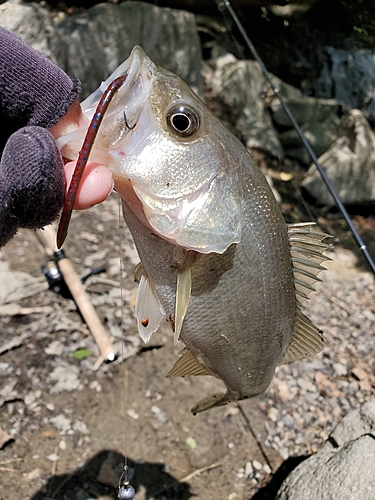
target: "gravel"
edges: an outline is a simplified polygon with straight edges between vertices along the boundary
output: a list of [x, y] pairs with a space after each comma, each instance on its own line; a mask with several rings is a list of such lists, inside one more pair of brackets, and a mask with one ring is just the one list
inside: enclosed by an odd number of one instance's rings
[[328, 437], [331, 432], [347, 413], [374, 397], [375, 393], [375, 289], [373, 276], [366, 272], [359, 272], [355, 267], [356, 259], [351, 252], [338, 247], [330, 256], [335, 260], [324, 264], [329, 269], [321, 273], [322, 282], [315, 285], [317, 291], [311, 294], [310, 299], [306, 304], [305, 312], [324, 333], [325, 346], [322, 352], [313, 358], [278, 367], [274, 378], [267, 392], [259, 398], [259, 405], [268, 418], [265, 423], [268, 432], [265, 445], [277, 449], [284, 459], [311, 453], [317, 450]]

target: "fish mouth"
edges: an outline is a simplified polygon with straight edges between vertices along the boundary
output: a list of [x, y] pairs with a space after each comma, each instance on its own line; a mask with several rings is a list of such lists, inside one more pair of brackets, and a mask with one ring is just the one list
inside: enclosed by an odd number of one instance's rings
[[116, 93], [109, 107], [104, 120], [107, 120], [120, 112], [123, 120], [125, 111], [128, 122], [148, 98], [152, 87], [152, 82], [156, 67], [152, 61], [148, 58], [141, 46], [135, 46], [130, 55], [100, 86], [96, 91], [83, 101], [81, 105], [84, 112], [88, 118], [92, 118], [99, 100], [112, 81], [121, 76], [126, 76], [126, 80]]
[[99, 88], [81, 103], [81, 108], [87, 120], [86, 125], [80, 129], [58, 138], [56, 142], [63, 156], [72, 160], [77, 158], [79, 151], [88, 129], [89, 125], [97, 110], [98, 103], [109, 86], [117, 78], [126, 75], [126, 79], [113, 97], [104, 116], [95, 142], [95, 146], [89, 158], [93, 161], [98, 161], [110, 167], [113, 160], [109, 155], [101, 154], [100, 150], [104, 151], [115, 147], [117, 143], [125, 137], [137, 122], [142, 106], [149, 98], [151, 91], [156, 67], [140, 46], [135, 46], [127, 59], [101, 84]]

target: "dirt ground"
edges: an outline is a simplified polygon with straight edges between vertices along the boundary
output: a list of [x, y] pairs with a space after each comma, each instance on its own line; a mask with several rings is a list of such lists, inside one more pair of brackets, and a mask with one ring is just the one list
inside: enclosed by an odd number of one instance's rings
[[[115, 499], [126, 452], [129, 459], [129, 474], [138, 500], [151, 499], [245, 500], [273, 498], [273, 492], [285, 474], [326, 439], [330, 431], [347, 412], [375, 395], [374, 371], [375, 291], [371, 276], [355, 267], [355, 259], [350, 252], [338, 249], [338, 260], [331, 265], [325, 281], [334, 285], [322, 286], [309, 303], [310, 316], [322, 327], [327, 326], [328, 336], [326, 350], [312, 360], [281, 368], [268, 392], [258, 398], [193, 416], [189, 410], [198, 400], [222, 387], [218, 380], [208, 377], [165, 379], [182, 346], [175, 348], [168, 330], [155, 334], [149, 346], [138, 340], [133, 311], [136, 288], [132, 274], [138, 259], [127, 228], [120, 228], [119, 204], [115, 195], [102, 205], [74, 215], [65, 249], [81, 277], [104, 265], [106, 270], [85, 280], [88, 293], [119, 353], [123, 328], [125, 338], [123, 358], [110, 364], [98, 364], [98, 350], [73, 301], [51, 291], [41, 271], [47, 259], [40, 241], [32, 232], [22, 231], [0, 253], [0, 429], [7, 435], [0, 453], [0, 500], [62, 500]], [[370, 338], [363, 351], [357, 350], [361, 327]], [[124, 256], [123, 280], [120, 287], [120, 248]]]

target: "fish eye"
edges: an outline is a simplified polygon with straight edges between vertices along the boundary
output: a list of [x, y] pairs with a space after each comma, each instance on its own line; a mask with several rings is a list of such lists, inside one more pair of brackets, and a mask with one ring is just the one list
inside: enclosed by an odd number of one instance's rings
[[198, 130], [200, 122], [198, 114], [191, 108], [187, 106], [181, 105], [170, 110], [167, 115], [167, 123], [170, 129], [177, 134], [182, 137], [190, 137]]

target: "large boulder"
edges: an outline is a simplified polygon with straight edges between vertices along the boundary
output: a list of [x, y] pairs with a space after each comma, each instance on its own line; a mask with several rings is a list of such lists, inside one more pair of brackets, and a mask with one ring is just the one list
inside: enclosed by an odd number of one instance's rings
[[66, 45], [62, 40], [51, 15], [47, 9], [43, 8], [40, 4], [33, 2], [25, 2], [22, 0], [10, 0], [0, 4], [0, 26], [14, 33], [25, 42], [43, 54], [49, 59], [64, 69], [64, 62], [66, 59]]
[[365, 50], [355, 50], [349, 51], [331, 47], [327, 47], [325, 52], [326, 58], [323, 62], [323, 68], [320, 76], [314, 84], [314, 90], [318, 96], [337, 99], [352, 108], [368, 111], [369, 118], [375, 119], [375, 112], [373, 104], [375, 97], [375, 63], [373, 51]]
[[[301, 125], [301, 129], [309, 142], [316, 155], [319, 156], [326, 152], [333, 143], [337, 140], [339, 131], [339, 125], [340, 119], [334, 112], [322, 122], [315, 120], [309, 121]], [[280, 141], [285, 150], [288, 157], [296, 159], [306, 165], [311, 164], [311, 158], [305, 147], [303, 146], [299, 137], [295, 129], [294, 128], [278, 134]]]
[[[340, 109], [340, 103], [333, 99], [326, 99], [303, 96], [304, 95], [285, 95], [281, 90], [281, 95], [283, 96], [296, 120], [300, 126], [308, 122], [322, 123], [328, 119], [331, 119], [332, 115], [337, 116]], [[289, 118], [282, 107], [278, 99], [275, 96], [272, 100], [269, 106], [271, 110], [273, 121], [279, 126], [287, 127], [292, 125]]]
[[100, 4], [84, 12], [65, 18], [58, 26], [60, 32], [67, 45], [67, 56], [64, 68], [68, 74], [81, 79], [85, 94], [93, 92], [103, 80], [119, 66], [129, 55], [134, 45], [141, 45], [149, 57], [157, 64], [176, 73], [199, 93], [201, 89], [201, 48], [193, 14], [183, 11], [160, 7], [140, 2], [127, 2], [119, 5], [110, 3]]
[[294, 469], [283, 483], [277, 495], [275, 500], [375, 500], [375, 401], [371, 401], [345, 417], [322, 448], [317, 452]]
[[[339, 137], [328, 150], [319, 159], [336, 191], [344, 204], [363, 204], [373, 202], [375, 198], [375, 135], [366, 119], [359, 110], [351, 110], [342, 116], [339, 127]], [[321, 204], [328, 205], [332, 204], [332, 199], [315, 166], [311, 165], [302, 186]]]
[[139, 44], [144, 48], [148, 56], [156, 63], [178, 74], [199, 94], [202, 90], [201, 66], [202, 60], [200, 40], [196, 28], [194, 15], [185, 11], [163, 8], [140, 2], [128, 2], [118, 5], [110, 3], [98, 5], [79, 14], [68, 16], [58, 22], [59, 17], [53, 18], [47, 9], [36, 3], [19, 0], [9, 0], [0, 5], [0, 26], [14, 32], [23, 40], [57, 64], [71, 76], [79, 78], [82, 83], [83, 97], [94, 91], [129, 55], [134, 45]]
[[[301, 129], [310, 143], [316, 155], [320, 156], [328, 149], [339, 136], [339, 120], [340, 103], [333, 99], [326, 99], [304, 96], [300, 90], [281, 82], [280, 87], [280, 93], [288, 106]], [[271, 96], [267, 103], [270, 110], [273, 122], [276, 128], [280, 130], [279, 139], [285, 151], [286, 156], [290, 158], [296, 159], [308, 166], [312, 160], [306, 149], [302, 144], [296, 131], [292, 126], [290, 119], [284, 110], [279, 100], [276, 96]]]
[[258, 63], [250, 60], [239, 60], [229, 53], [220, 57], [214, 61], [215, 69], [209, 76], [208, 84], [223, 103], [231, 109], [232, 115], [237, 118], [235, 126], [247, 147], [260, 150], [272, 156], [283, 159], [284, 152], [265, 107], [261, 96], [268, 90], [269, 86]]

